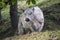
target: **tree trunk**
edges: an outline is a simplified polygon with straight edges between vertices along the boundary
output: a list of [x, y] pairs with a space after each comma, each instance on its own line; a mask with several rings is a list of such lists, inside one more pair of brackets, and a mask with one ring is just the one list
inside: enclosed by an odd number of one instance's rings
[[1, 8], [0, 10], [0, 24], [2, 20], [1, 12]]
[[10, 1], [10, 12], [11, 24], [13, 29], [17, 29], [18, 27], [18, 11], [17, 4], [17, 0], [16, 1], [14, 5], [11, 4], [13, 2]]

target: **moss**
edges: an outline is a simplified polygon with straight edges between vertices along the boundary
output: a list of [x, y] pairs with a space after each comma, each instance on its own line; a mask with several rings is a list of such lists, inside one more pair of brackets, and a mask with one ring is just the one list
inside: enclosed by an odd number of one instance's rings
[[29, 34], [17, 36], [12, 37], [4, 39], [7, 40], [7, 39], [10, 40], [8, 39], [15, 40], [55, 40], [60, 39], [60, 32], [58, 31], [44, 31], [46, 32], [42, 32], [40, 33], [36, 32]]

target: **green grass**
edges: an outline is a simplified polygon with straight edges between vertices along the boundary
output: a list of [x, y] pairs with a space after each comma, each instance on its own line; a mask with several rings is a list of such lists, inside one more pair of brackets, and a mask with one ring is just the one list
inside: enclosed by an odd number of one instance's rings
[[[36, 4], [30, 4], [30, 5], [27, 4], [23, 4], [23, 2], [20, 2], [20, 1], [18, 2], [18, 12], [20, 10], [20, 8], [23, 8], [24, 7], [24, 8], [28, 8], [29, 6], [35, 6], [35, 5], [38, 5], [42, 10], [44, 14], [44, 17], [45, 17], [45, 25], [43, 31], [41, 33], [35, 33], [35, 32], [30, 34], [26, 34], [26, 35], [12, 36], [12, 37], [7, 37], [6, 39], [3, 39], [3, 40], [60, 40], [60, 0], [38, 0], [36, 1]], [[3, 22], [4, 24], [0, 25], [0, 33], [6, 31], [12, 25], [10, 24], [10, 19], [9, 18], [11, 17], [9, 16], [9, 7], [8, 7], [2, 11], [2, 16], [3, 16], [4, 22]], [[7, 10], [6, 10], [7, 9]], [[7, 22], [7, 23], [6, 22]], [[6, 23], [6, 24], [5, 23]]]
[[3, 21], [2, 22], [0, 25], [0, 33], [5, 31], [11, 26], [10, 23], [10, 19], [9, 10], [9, 6], [5, 7], [7, 8], [2, 9], [2, 12], [1, 13]]

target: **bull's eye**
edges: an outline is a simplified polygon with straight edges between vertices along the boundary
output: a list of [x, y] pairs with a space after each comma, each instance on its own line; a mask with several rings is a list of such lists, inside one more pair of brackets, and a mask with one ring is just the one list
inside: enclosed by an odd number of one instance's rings
[[29, 15], [31, 15], [33, 13], [31, 12]]
[[25, 21], [28, 22], [30, 21], [29, 18], [26, 18]]

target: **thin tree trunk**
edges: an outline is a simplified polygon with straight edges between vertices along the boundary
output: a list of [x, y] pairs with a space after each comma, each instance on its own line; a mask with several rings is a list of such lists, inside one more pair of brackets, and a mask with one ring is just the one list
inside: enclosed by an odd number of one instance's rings
[[[16, 1], [14, 5], [10, 4], [10, 12], [11, 24], [13, 29], [17, 29], [18, 27], [18, 11], [17, 4], [17, 0]], [[11, 0], [10, 3], [12, 3]]]
[[0, 9], [0, 24], [2, 20], [1, 11], [1, 7]]

